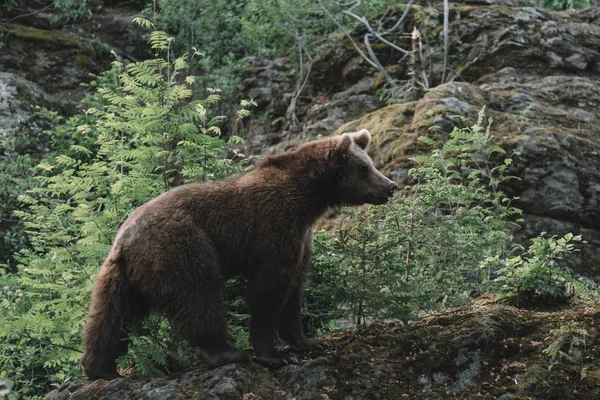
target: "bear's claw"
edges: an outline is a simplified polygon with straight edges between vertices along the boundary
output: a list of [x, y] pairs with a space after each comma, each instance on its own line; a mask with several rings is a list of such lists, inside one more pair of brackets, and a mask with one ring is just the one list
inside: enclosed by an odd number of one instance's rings
[[299, 351], [309, 352], [312, 351], [321, 351], [334, 346], [329, 342], [324, 340], [310, 339], [308, 339], [305, 343], [299, 344], [295, 347], [297, 347]]
[[290, 364], [295, 364], [299, 363], [297, 356], [291, 353], [285, 353], [281, 352], [276, 355], [272, 357], [260, 356], [256, 356], [256, 361], [260, 364], [266, 367], [275, 369], [283, 367]]

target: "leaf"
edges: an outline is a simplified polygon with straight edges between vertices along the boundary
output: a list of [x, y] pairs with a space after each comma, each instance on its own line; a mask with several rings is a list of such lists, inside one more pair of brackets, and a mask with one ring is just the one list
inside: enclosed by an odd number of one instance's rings
[[150, 39], [151, 47], [154, 49], [162, 50], [167, 49], [169, 45], [170, 37], [166, 32], [162, 31], [152, 31], [150, 35]]
[[150, 21], [147, 19], [140, 17], [136, 17], [131, 21], [141, 26], [146, 28], [151, 29], [154, 27], [154, 24]]
[[573, 233], [570, 232], [564, 235], [564, 240], [568, 242], [569, 241], [571, 241], [571, 238], [572, 240], [574, 236]]
[[428, 137], [424, 136], [420, 136], [416, 139], [419, 141], [430, 146], [434, 146], [436, 143], [434, 140]]

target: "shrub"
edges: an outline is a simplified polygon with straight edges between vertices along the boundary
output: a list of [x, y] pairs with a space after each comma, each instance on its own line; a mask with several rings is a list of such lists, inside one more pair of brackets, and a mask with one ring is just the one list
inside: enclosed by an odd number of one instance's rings
[[[575, 242], [582, 242], [581, 236], [574, 236], [571, 232], [560, 238], [554, 236], [547, 238], [544, 232], [537, 237], [532, 239], [529, 247], [523, 254], [503, 260], [504, 266], [497, 271], [498, 277], [494, 280], [498, 287], [502, 297], [517, 305], [544, 304], [558, 304], [566, 302], [570, 296], [574, 295], [578, 283], [570, 269], [560, 264], [565, 256], [577, 250], [575, 246]], [[498, 262], [497, 256], [496, 259], [486, 261]]]

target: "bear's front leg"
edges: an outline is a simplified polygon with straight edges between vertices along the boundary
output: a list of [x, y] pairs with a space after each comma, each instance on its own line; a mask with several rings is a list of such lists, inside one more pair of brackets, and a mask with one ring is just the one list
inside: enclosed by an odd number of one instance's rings
[[294, 289], [284, 306], [280, 315], [279, 328], [279, 334], [281, 338], [300, 351], [313, 351], [322, 350], [332, 345], [325, 340], [309, 339], [305, 336], [302, 327], [301, 312], [301, 308], [303, 297], [303, 287]]
[[256, 359], [259, 363], [272, 368], [279, 368], [289, 364], [298, 362], [297, 357], [292, 353], [277, 351], [275, 345], [277, 327], [283, 307], [293, 290], [286, 276], [282, 274], [273, 274], [262, 279], [257, 278], [250, 282], [247, 292], [246, 297], [250, 312], [250, 341], [254, 348]]

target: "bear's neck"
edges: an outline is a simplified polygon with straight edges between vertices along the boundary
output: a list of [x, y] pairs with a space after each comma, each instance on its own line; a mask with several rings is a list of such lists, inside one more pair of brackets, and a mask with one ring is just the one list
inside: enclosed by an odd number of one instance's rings
[[307, 227], [312, 226], [330, 207], [338, 205], [334, 196], [335, 178], [334, 174], [328, 173], [319, 173], [319, 170], [310, 168], [263, 168], [259, 173], [263, 181], [259, 186], [269, 186], [274, 197], [273, 201], [283, 206], [279, 211], [285, 216], [286, 221], [292, 220], [297, 224]]
[[299, 169], [291, 172], [293, 177], [292, 181], [297, 183], [289, 192], [290, 196], [299, 200], [290, 202], [291, 206], [298, 215], [304, 216], [306, 223], [312, 226], [329, 208], [338, 205], [334, 188], [336, 187], [335, 176], [331, 173], [322, 174], [317, 171]]

